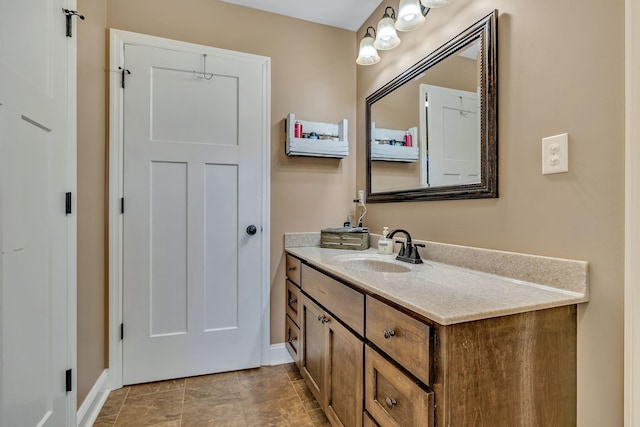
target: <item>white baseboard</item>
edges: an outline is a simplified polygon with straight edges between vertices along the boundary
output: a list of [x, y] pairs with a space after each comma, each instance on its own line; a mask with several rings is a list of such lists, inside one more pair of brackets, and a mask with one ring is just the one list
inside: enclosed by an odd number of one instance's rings
[[109, 376], [108, 369], [105, 369], [98, 378], [96, 382], [78, 409], [77, 414], [77, 423], [78, 427], [91, 427], [97, 418], [102, 407], [109, 396], [108, 379]]
[[284, 343], [274, 344], [270, 345], [270, 358], [269, 365], [271, 366], [288, 363], [292, 363], [293, 359], [286, 348]]

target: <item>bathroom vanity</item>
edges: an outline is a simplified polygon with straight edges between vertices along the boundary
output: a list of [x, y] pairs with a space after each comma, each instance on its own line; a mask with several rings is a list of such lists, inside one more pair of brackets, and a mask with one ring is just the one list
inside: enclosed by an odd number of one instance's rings
[[[286, 336], [288, 348], [308, 386], [334, 426], [492, 426], [576, 426], [576, 304], [588, 301], [588, 266], [586, 262], [537, 257], [427, 243], [425, 265], [412, 265], [396, 261], [392, 255], [380, 255], [372, 251], [352, 251], [306, 247], [286, 248], [287, 290]], [[454, 263], [474, 262], [478, 268], [498, 271], [511, 277], [439, 262], [438, 257], [445, 256]], [[523, 275], [538, 282], [523, 280]], [[509, 260], [503, 267], [495, 266]], [[458, 251], [458, 258], [450, 254]]]

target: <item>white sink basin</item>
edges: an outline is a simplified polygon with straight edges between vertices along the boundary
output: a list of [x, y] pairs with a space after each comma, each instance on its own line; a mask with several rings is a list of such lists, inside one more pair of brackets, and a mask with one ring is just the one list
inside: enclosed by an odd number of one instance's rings
[[374, 272], [395, 273], [404, 273], [412, 271], [410, 265], [406, 265], [388, 256], [372, 255], [366, 255], [349, 255], [336, 257], [339, 264], [344, 268], [353, 270]]
[[369, 259], [354, 259], [352, 260], [344, 261], [342, 264], [345, 268], [355, 270], [376, 272], [399, 273], [405, 273], [412, 270], [407, 266], [386, 261]]

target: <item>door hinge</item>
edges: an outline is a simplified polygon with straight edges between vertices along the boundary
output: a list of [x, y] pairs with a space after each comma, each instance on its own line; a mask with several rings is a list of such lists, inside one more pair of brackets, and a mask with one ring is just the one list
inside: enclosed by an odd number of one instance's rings
[[124, 336], [124, 327], [123, 323], [121, 323], [120, 328], [120, 339], [123, 340]]
[[130, 70], [126, 69], [122, 67], [118, 67], [119, 70], [121, 70], [121, 86], [124, 90], [125, 86], [125, 76], [131, 74]]
[[65, 195], [65, 214], [68, 215], [72, 213], [72, 194], [71, 192], [67, 192]]
[[120, 206], [121, 214], [124, 214], [124, 199], [122, 196]]
[[65, 376], [66, 378], [66, 392], [71, 392], [72, 390], [72, 370], [70, 369], [69, 368], [66, 372]]
[[66, 18], [66, 36], [68, 37], [72, 37], [72, 17], [76, 15], [79, 19], [84, 20], [85, 18], [84, 16], [78, 13], [78, 11], [66, 9], [67, 8], [62, 8], [62, 10]]

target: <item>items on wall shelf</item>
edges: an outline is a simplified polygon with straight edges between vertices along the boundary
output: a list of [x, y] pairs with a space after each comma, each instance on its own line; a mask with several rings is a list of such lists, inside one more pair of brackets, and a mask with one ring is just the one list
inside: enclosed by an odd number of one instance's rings
[[[349, 155], [348, 130], [348, 121], [344, 119], [335, 124], [300, 120], [296, 120], [295, 114], [289, 113], [286, 118], [285, 125], [286, 138], [285, 143], [285, 148], [287, 156], [303, 156], [320, 157], [343, 158]], [[295, 131], [296, 123], [302, 128], [300, 133], [302, 137], [295, 137]]]
[[412, 127], [405, 130], [401, 130], [378, 128], [375, 127], [375, 122], [371, 123], [371, 160], [378, 161], [389, 161], [413, 163], [418, 161], [419, 155], [419, 151], [417, 135], [417, 127]]

